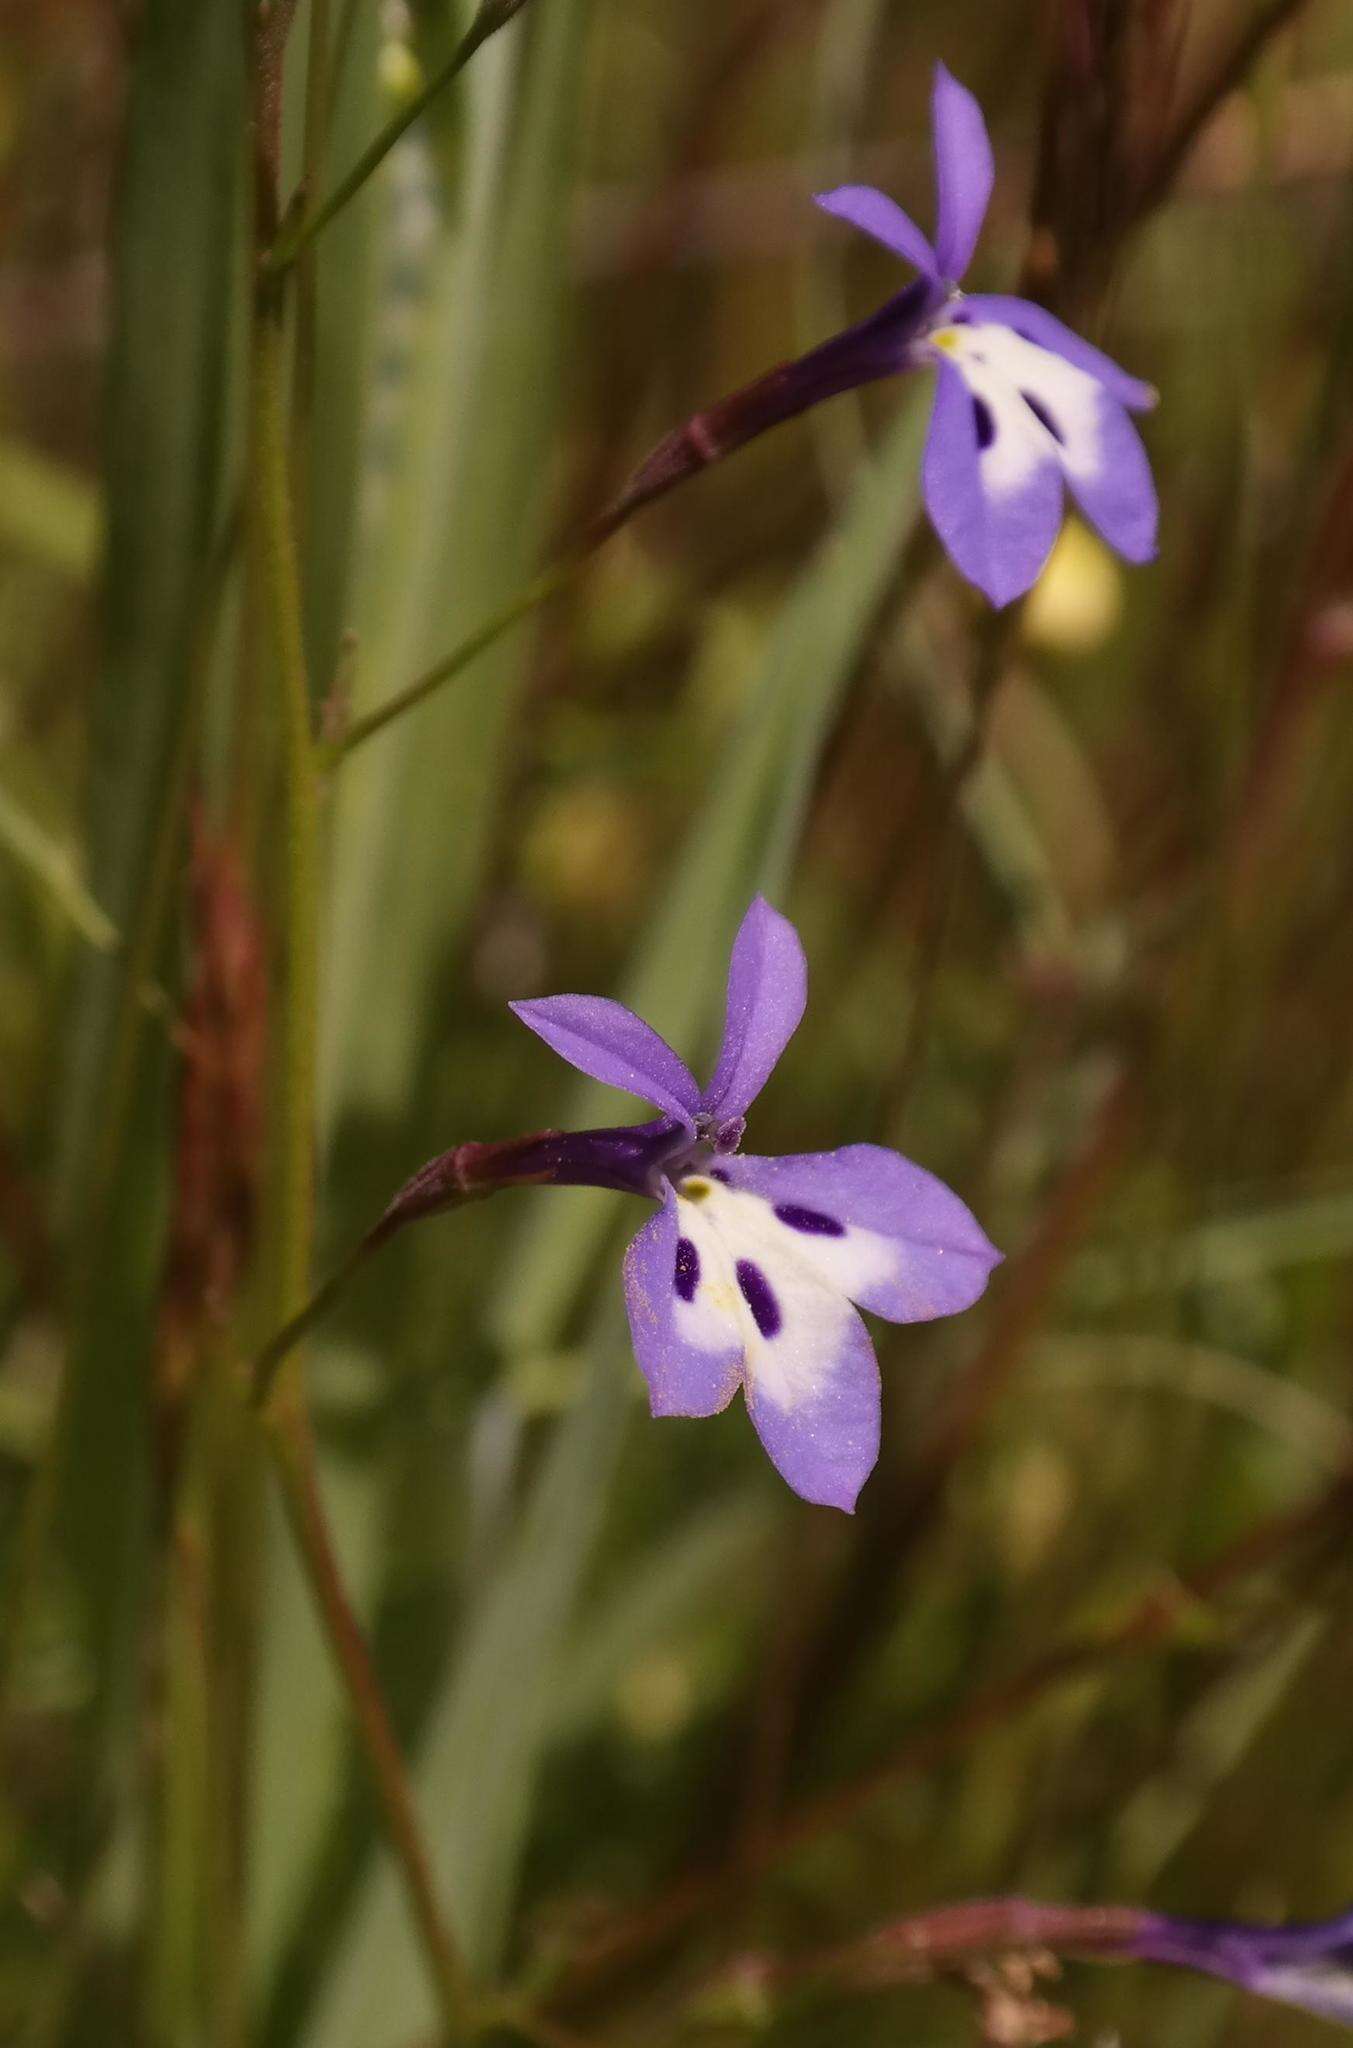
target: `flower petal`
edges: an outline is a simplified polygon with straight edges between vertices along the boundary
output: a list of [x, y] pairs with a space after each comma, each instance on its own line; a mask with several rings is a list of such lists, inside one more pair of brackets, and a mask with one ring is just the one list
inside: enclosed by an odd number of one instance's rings
[[1274, 1962], [1260, 1967], [1244, 1981], [1247, 1989], [1269, 1999], [1302, 2009], [1346, 2027], [1353, 2026], [1353, 1972], [1347, 1961], [1322, 1960], [1292, 1963]]
[[954, 317], [976, 324], [1005, 325], [1028, 342], [1059, 355], [1103, 385], [1106, 390], [1129, 410], [1151, 410], [1159, 400], [1154, 386], [1127, 373], [1114, 360], [1083, 339], [1043, 307], [1012, 295], [974, 295], [963, 298]]
[[959, 281], [969, 265], [987, 209], [994, 177], [994, 160], [984, 119], [975, 97], [955, 79], [943, 64], [937, 64], [932, 94], [932, 122], [937, 198], [935, 254], [940, 276], [949, 281]]
[[931, 345], [955, 365], [982, 410], [987, 444], [980, 461], [989, 484], [995, 480], [1000, 466], [1015, 471], [1020, 459], [1053, 461], [1063, 473], [1087, 517], [1126, 559], [1140, 563], [1155, 553], [1157, 502], [1146, 453], [1123, 407], [1105, 386], [1077, 364], [1006, 325], [962, 319], [931, 331]]
[[514, 1013], [568, 1063], [595, 1079], [643, 1099], [690, 1127], [700, 1100], [699, 1089], [682, 1060], [650, 1026], [621, 1003], [587, 995], [562, 995], [509, 1004]]
[[962, 372], [951, 358], [943, 356], [924, 461], [923, 482], [926, 505], [936, 531], [958, 568], [999, 607], [1030, 589], [1048, 557], [1060, 524], [1064, 494], [1052, 437], [1039, 435], [1036, 422], [1024, 423], [1003, 397], [991, 390], [975, 391], [967, 365]]
[[712, 1116], [728, 1119], [742, 1116], [763, 1086], [802, 1017], [806, 1001], [806, 964], [802, 946], [792, 924], [759, 895], [745, 915], [733, 945], [728, 982], [725, 1030], [715, 1074], [700, 1104]]
[[1085, 460], [1076, 460], [1076, 451], [1069, 448], [1063, 466], [1069, 486], [1086, 518], [1125, 560], [1139, 564], [1153, 559], [1157, 551], [1158, 503], [1149, 459], [1129, 415], [1103, 390], [1098, 395], [1096, 431], [1092, 448], [1085, 449]]
[[742, 1374], [751, 1417], [773, 1462], [797, 1493], [814, 1502], [850, 1510], [877, 1456], [880, 1406], [877, 1367], [867, 1333], [837, 1281], [805, 1252], [805, 1235], [777, 1218], [769, 1203], [733, 1188], [723, 1170], [730, 1160], [707, 1174], [689, 1175], [677, 1185], [679, 1228], [696, 1259], [708, 1317], [737, 1316], [743, 1353]]
[[936, 255], [928, 239], [898, 204], [889, 196], [874, 188], [861, 185], [846, 185], [813, 196], [820, 208], [858, 228], [914, 266], [927, 278], [939, 278], [939, 267]]
[[850, 1305], [823, 1289], [815, 1298], [804, 1289], [778, 1291], [787, 1321], [779, 1336], [750, 1350], [745, 1373], [748, 1411], [769, 1458], [792, 1489], [809, 1502], [853, 1512], [860, 1490], [877, 1460], [880, 1435], [881, 1392], [877, 1361], [865, 1327]]
[[829, 1152], [771, 1158], [740, 1155], [720, 1160], [710, 1173], [738, 1196], [764, 1205], [768, 1225], [788, 1233], [797, 1254], [830, 1284], [863, 1307], [894, 1322], [922, 1321], [961, 1312], [981, 1296], [1000, 1257], [965, 1204], [936, 1177], [892, 1150], [861, 1143]]
[[708, 1416], [725, 1408], [742, 1380], [742, 1321], [732, 1300], [720, 1301], [715, 1290], [722, 1271], [722, 1258], [704, 1256], [683, 1233], [676, 1196], [669, 1186], [663, 1207], [631, 1241], [624, 1260], [624, 1284], [627, 1310], [637, 1360], [649, 1384], [651, 1412], [656, 1416]]

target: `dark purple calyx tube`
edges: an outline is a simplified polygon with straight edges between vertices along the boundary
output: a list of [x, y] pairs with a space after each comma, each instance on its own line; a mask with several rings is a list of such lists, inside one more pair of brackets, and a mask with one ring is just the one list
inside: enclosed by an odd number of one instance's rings
[[630, 477], [615, 501], [594, 523], [586, 537], [592, 545], [606, 538], [638, 511], [688, 477], [731, 454], [761, 434], [825, 400], [912, 366], [911, 347], [945, 291], [932, 280], [920, 279], [893, 296], [873, 314], [796, 359], [779, 364], [748, 385], [690, 417], [660, 441]]
[[1261, 1995], [1313, 2011], [1346, 2024], [1353, 2022], [1353, 1913], [1346, 1912], [1330, 1920], [1273, 1927], [1236, 1922], [1192, 1920], [1156, 1914], [1145, 1914], [1132, 1951], [1137, 1957], [1218, 1976]]
[[675, 1120], [663, 1119], [644, 1125], [577, 1131], [543, 1131], [519, 1138], [490, 1142], [468, 1141], [430, 1160], [397, 1191], [366, 1243], [371, 1250], [414, 1220], [520, 1185], [595, 1186], [657, 1199], [664, 1174], [677, 1171], [698, 1148], [688, 1127]]

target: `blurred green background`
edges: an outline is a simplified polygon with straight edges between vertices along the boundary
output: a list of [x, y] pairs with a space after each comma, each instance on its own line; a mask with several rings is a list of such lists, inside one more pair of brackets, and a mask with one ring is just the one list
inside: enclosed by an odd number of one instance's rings
[[[319, 243], [296, 489], [316, 717], [376, 705], [504, 604], [681, 418], [871, 307], [896, 286], [887, 258], [817, 215], [812, 190], [859, 175], [930, 219], [928, 89], [942, 57], [988, 110], [999, 178], [974, 282], [1041, 294], [1163, 394], [1145, 429], [1164, 506], [1160, 561], [1130, 573], [1073, 523], [1029, 603], [995, 621], [926, 539], [916, 500], [926, 392], [898, 379], [793, 422], [642, 514], [532, 619], [342, 765], [325, 786], [317, 1271], [327, 1270], [424, 1158], [461, 1140], [621, 1116], [616, 1097], [570, 1081], [504, 1009], [509, 997], [578, 988], [631, 999], [699, 1066], [716, 1040], [729, 937], [758, 886], [799, 922], [810, 959], [810, 1013], [755, 1113], [755, 1150], [807, 1150], [865, 1138], [902, 1147], [964, 1194], [1008, 1259], [978, 1310], [930, 1328], [876, 1330], [885, 1386], [884, 1453], [853, 1521], [796, 1502], [766, 1466], [740, 1404], [714, 1422], [648, 1422], [620, 1316], [618, 1252], [637, 1206], [581, 1190], [519, 1195], [424, 1225], [381, 1254], [324, 1324], [306, 1359], [326, 1506], [407, 1754], [440, 1887], [476, 1972], [524, 1986], [573, 2042], [980, 2040], [975, 2002], [952, 1984], [770, 2000], [725, 1979], [730, 1955], [794, 1955], [934, 1904], [999, 1891], [1263, 1918], [1331, 1913], [1353, 1898], [1352, 1576], [1353, 1104], [1353, 17], [1340, 1], [535, 0], [484, 47]], [[241, 537], [249, 302], [248, 101], [241, 8], [218, 0], [8, 0], [0, 9], [0, 1847], [0, 2040], [408, 2048], [436, 2038], [429, 1993], [357, 1749], [231, 1370], [274, 1326], [267, 1164], [287, 1107], [258, 1054], [281, 1030], [277, 733]], [[448, 0], [334, 5], [326, 190], [465, 26]], [[1125, 1967], [1046, 1985], [1092, 2041], [1315, 2044], [1322, 2024], [1180, 1977]], [[287, 68], [286, 187], [297, 173], [309, 15], [300, 9]]]

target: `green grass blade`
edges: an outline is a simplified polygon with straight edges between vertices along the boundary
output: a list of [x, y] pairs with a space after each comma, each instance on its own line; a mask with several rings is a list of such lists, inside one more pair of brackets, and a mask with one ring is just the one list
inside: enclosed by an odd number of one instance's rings
[[[496, 38], [481, 51], [455, 91], [464, 118], [444, 144], [453, 162], [452, 219], [435, 242], [400, 445], [398, 497], [388, 509], [358, 599], [356, 711], [366, 710], [427, 666], [479, 618], [513, 596], [535, 565], [553, 420], [566, 245], [564, 207], [577, 121], [577, 73], [587, 12], [585, 0], [557, 0], [519, 32]], [[406, 1112], [428, 1025], [426, 1002], [432, 979], [456, 943], [477, 884], [498, 796], [497, 766], [523, 671], [523, 637], [516, 633], [485, 655], [464, 688], [451, 690], [343, 769], [335, 800], [335, 877], [327, 1009], [330, 1102]], [[413, 192], [407, 202], [412, 231], [434, 194]], [[367, 997], [373, 985], [384, 991], [376, 1017]], [[397, 919], [380, 915], [387, 901], [400, 904]], [[369, 480], [374, 496], [384, 487], [380, 468]], [[396, 170], [416, 177], [416, 154]]]
[[133, 1618], [143, 1586], [148, 1503], [146, 1380], [158, 1263], [158, 1202], [164, 1184], [166, 1044], [160, 1025], [143, 1032], [137, 984], [157, 966], [156, 899], [172, 848], [172, 791], [181, 776], [195, 625], [220, 510], [229, 416], [228, 352], [233, 300], [243, 282], [239, 228], [245, 123], [242, 51], [237, 17], [206, 0], [151, 0], [139, 19], [118, 224], [115, 337], [107, 398], [109, 497], [105, 622], [106, 665], [91, 713], [87, 872], [97, 878], [100, 906], [128, 942], [120, 954], [85, 953], [74, 993], [62, 1099], [61, 1199], [76, 1248], [73, 1331], [56, 1446], [51, 1512], [89, 1627], [97, 1697], [120, 1691], [129, 1707], [141, 1655]]

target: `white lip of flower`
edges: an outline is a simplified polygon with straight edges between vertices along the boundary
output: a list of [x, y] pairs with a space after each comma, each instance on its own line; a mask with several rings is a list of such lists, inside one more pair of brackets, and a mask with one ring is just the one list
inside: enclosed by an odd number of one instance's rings
[[985, 415], [986, 434], [979, 433], [979, 463], [984, 487], [998, 497], [1018, 489], [1050, 455], [1069, 476], [1090, 480], [1102, 474], [1101, 429], [1103, 394], [1096, 380], [1080, 368], [1000, 323], [954, 323], [934, 327], [925, 338], [928, 346], [952, 362]]
[[782, 1221], [765, 1198], [702, 1175], [685, 1178], [676, 1188], [681, 1235], [694, 1249], [699, 1271], [688, 1300], [678, 1288], [674, 1309], [680, 1339], [708, 1353], [725, 1354], [735, 1346], [743, 1351], [745, 1372], [763, 1395], [784, 1411], [815, 1395], [832, 1376], [845, 1327], [854, 1314], [850, 1296], [897, 1274], [899, 1248], [881, 1235], [852, 1225], [836, 1225], [829, 1234], [800, 1230]]

